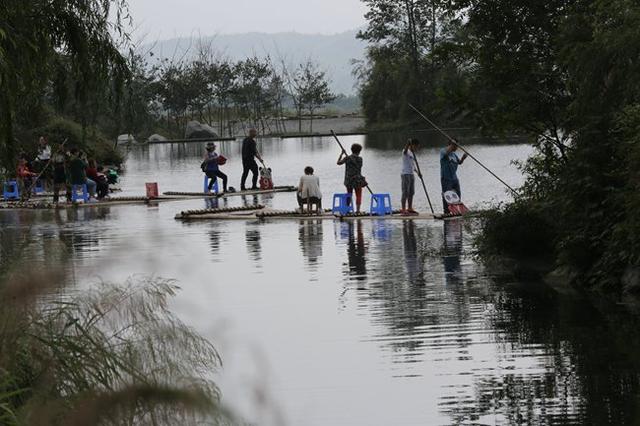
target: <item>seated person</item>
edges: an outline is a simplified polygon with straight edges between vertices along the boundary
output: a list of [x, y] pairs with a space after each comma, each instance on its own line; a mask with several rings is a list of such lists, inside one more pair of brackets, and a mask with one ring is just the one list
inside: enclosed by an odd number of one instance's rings
[[87, 185], [87, 189], [90, 197], [95, 197], [96, 183], [91, 179], [87, 178], [86, 172], [87, 164], [85, 157], [77, 148], [72, 148], [70, 152], [71, 157], [68, 164], [68, 175], [71, 185]]
[[319, 177], [313, 175], [314, 171], [313, 167], [307, 166], [304, 170], [304, 174], [300, 179], [297, 195], [299, 207], [301, 212], [303, 211], [303, 204], [307, 204], [307, 211], [311, 214], [311, 206], [312, 204], [316, 206], [316, 212], [321, 215], [322, 209], [321, 201], [322, 195], [320, 189]]
[[96, 185], [96, 194], [98, 199], [101, 199], [108, 195], [109, 191], [108, 182], [106, 177], [103, 172], [103, 167], [98, 167], [95, 159], [89, 159], [88, 164], [86, 171], [87, 178], [91, 179]]
[[116, 170], [110, 169], [108, 169], [106, 173], [107, 181], [108, 179], [108, 184], [112, 185], [116, 185], [118, 182], [118, 178], [119, 178], [117, 173]]
[[61, 152], [57, 152], [50, 158], [53, 163], [53, 200], [56, 205], [59, 201], [59, 193], [62, 189], [66, 189], [66, 198], [69, 203], [71, 200], [71, 191], [67, 181], [67, 174], [66, 167], [67, 158], [65, 154]]

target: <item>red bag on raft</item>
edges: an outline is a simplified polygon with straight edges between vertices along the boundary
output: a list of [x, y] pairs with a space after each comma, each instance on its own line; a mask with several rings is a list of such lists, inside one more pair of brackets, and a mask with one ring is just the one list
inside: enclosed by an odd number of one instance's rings
[[450, 215], [463, 215], [469, 212], [468, 208], [462, 203], [459, 197], [456, 192], [452, 191], [447, 191], [442, 195], [447, 203], [448, 208]]

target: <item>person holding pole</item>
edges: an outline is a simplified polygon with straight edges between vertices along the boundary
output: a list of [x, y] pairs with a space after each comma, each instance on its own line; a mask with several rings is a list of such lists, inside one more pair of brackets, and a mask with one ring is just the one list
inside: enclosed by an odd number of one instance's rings
[[[419, 147], [419, 141], [416, 139], [409, 139], [403, 151], [402, 162], [401, 185], [401, 215], [416, 215], [419, 213], [413, 209], [413, 200], [415, 193], [415, 180], [414, 171], [416, 171], [416, 160], [415, 153]], [[419, 178], [422, 178], [422, 174], [418, 171]]]
[[248, 137], [245, 138], [242, 143], [242, 154], [243, 172], [241, 178], [241, 190], [246, 191], [245, 183], [250, 170], [252, 173], [252, 190], [257, 190], [258, 188], [257, 184], [258, 180], [259, 172], [258, 166], [255, 160], [256, 157], [263, 164], [263, 160], [257, 149], [257, 143], [255, 139], [257, 136], [257, 130], [254, 128], [250, 128]]
[[351, 155], [347, 155], [343, 148], [337, 161], [337, 165], [345, 165], [345, 175], [344, 184], [348, 193], [352, 195], [355, 191], [356, 205], [356, 211], [358, 214], [361, 210], [362, 198], [362, 189], [368, 186], [366, 181], [361, 173], [363, 165], [363, 160], [359, 153], [362, 151], [362, 145], [355, 143], [351, 147]]
[[449, 214], [449, 208], [445, 198], [444, 197], [444, 193], [448, 191], [454, 191], [461, 198], [461, 193], [460, 184], [457, 175], [457, 169], [466, 159], [468, 155], [466, 153], [460, 158], [456, 153], [458, 146], [456, 139], [450, 139], [446, 147], [441, 150], [440, 154], [441, 182], [442, 190], [443, 210], [445, 214]]

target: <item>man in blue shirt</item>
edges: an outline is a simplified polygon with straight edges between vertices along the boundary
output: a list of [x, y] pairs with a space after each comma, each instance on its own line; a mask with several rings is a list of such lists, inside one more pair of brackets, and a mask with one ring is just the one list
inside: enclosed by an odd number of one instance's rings
[[461, 197], [460, 184], [457, 175], [457, 168], [464, 162], [467, 157], [466, 153], [460, 158], [455, 152], [458, 148], [457, 143], [451, 139], [446, 148], [441, 149], [440, 154], [441, 182], [442, 190], [443, 209], [445, 214], [449, 214], [449, 208], [444, 196], [445, 192], [453, 190]]

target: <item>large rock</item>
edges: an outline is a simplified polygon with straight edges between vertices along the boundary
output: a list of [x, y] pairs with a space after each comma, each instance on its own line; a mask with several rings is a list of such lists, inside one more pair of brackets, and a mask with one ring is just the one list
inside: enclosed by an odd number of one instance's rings
[[122, 134], [117, 137], [117, 144], [120, 145], [137, 144], [137, 142], [134, 136], [130, 134]]
[[169, 140], [165, 137], [159, 134], [152, 134], [152, 135], [148, 137], [147, 141], [150, 142], [165, 142]]
[[185, 139], [199, 139], [214, 138], [218, 138], [218, 135], [211, 125], [203, 124], [197, 121], [188, 121], [185, 132]]

